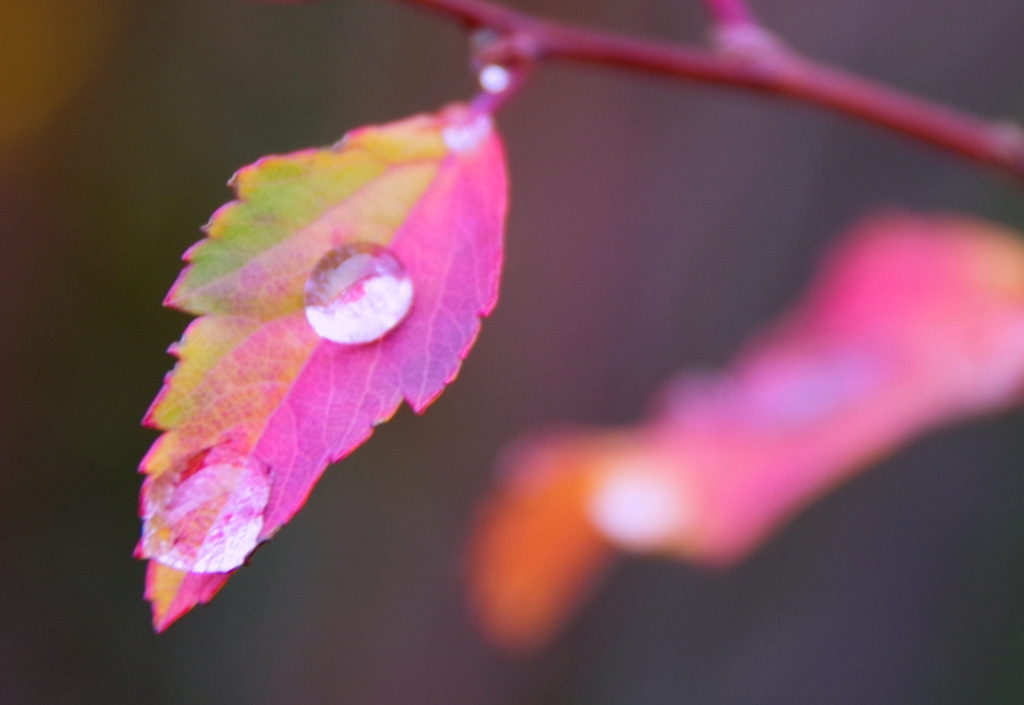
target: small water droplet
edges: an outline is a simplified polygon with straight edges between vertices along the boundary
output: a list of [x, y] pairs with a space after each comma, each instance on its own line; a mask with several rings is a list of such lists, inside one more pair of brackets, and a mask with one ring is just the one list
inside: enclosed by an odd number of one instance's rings
[[493, 130], [493, 121], [485, 112], [473, 116], [468, 119], [464, 119], [449, 125], [442, 130], [442, 136], [447, 146], [455, 152], [463, 152], [473, 149]]
[[315, 265], [307, 280], [305, 290], [305, 314], [312, 328], [322, 338], [341, 344], [360, 344], [374, 341], [382, 337], [397, 326], [409, 312], [413, 301], [413, 287], [411, 279], [399, 261], [383, 247], [365, 243], [354, 243], [332, 249]]
[[501, 93], [507, 89], [511, 83], [512, 77], [511, 72], [504, 67], [496, 64], [490, 64], [485, 66], [479, 71], [478, 78], [481, 87], [489, 93]]
[[139, 550], [141, 557], [150, 558], [177, 570], [199, 573], [227, 572], [241, 565], [257, 545], [270, 492], [270, 473], [268, 467], [250, 456], [221, 447], [202, 451], [178, 468], [147, 479], [143, 488], [143, 534]]
[[646, 552], [664, 547], [686, 530], [693, 518], [693, 512], [681, 487], [670, 475], [648, 459], [634, 458], [624, 461], [625, 465], [614, 468], [601, 479], [588, 503], [588, 513], [595, 526], [612, 541], [630, 550]]

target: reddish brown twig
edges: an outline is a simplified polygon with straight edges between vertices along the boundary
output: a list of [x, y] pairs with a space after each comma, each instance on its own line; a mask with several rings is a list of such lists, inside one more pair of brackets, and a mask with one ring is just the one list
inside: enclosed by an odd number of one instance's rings
[[743, 88], [811, 104], [898, 132], [1024, 180], [1024, 131], [1014, 123], [991, 122], [801, 57], [758, 27], [744, 4], [736, 0], [705, 0], [717, 23], [719, 50], [710, 51], [686, 46], [641, 40], [576, 27], [537, 18], [484, 0], [400, 0], [457, 19], [469, 29], [489, 28], [499, 37], [479, 50], [481, 61], [528, 65], [547, 60], [561, 60], [610, 66], [713, 84]]

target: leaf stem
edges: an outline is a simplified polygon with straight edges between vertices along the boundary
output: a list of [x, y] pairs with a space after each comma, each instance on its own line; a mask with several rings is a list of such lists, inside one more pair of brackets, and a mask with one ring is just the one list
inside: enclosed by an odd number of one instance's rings
[[469, 29], [490, 28], [500, 37], [478, 51], [477, 61], [525, 66], [549, 60], [557, 60], [614, 67], [716, 85], [746, 89], [821, 107], [910, 137], [1000, 171], [1024, 183], [1024, 129], [1012, 122], [991, 122], [798, 55], [753, 22], [753, 16], [741, 0], [704, 0], [720, 28], [735, 30], [719, 34], [719, 46], [716, 52], [678, 44], [642, 40], [541, 19], [485, 0], [400, 0], [456, 19]]

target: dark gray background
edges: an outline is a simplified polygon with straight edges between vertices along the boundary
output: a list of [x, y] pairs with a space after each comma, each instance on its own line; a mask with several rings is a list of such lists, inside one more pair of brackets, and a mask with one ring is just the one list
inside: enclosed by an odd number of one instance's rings
[[[1024, 228], [1020, 192], [993, 177], [898, 138], [812, 110], [759, 97], [594, 69], [546, 67], [500, 119], [510, 154], [513, 196], [502, 298], [458, 380], [422, 419], [404, 410], [343, 464], [328, 470], [305, 509], [213, 601], [155, 638], [141, 597], [144, 566], [129, 557], [136, 538], [137, 462], [156, 435], [137, 424], [173, 361], [163, 353], [188, 320], [159, 306], [200, 226], [230, 194], [223, 184], [234, 170], [264, 154], [331, 143], [350, 128], [438, 107], [472, 93], [462, 35], [451, 24], [386, 0], [334, 0], [308, 6], [271, 6], [234, 0], [124, 0], [109, 57], [90, 83], [46, 126], [0, 156], [0, 703], [52, 703], [457, 705], [731, 703], [1010, 703], [1024, 700], [1024, 412], [964, 425], [920, 439], [806, 512], [751, 560], [717, 576], [675, 563], [628, 561], [552, 648], [531, 660], [510, 659], [484, 644], [466, 617], [458, 575], [461, 548], [474, 504], [485, 491], [496, 452], [520, 432], [555, 422], [606, 424], [636, 421], [662, 380], [684, 366], [722, 364], [750, 332], [793, 301], [829, 239], [858, 215], [882, 204], [967, 211]], [[1017, 0], [752, 0], [762, 19], [805, 52], [987, 116], [1024, 118], [1024, 5]], [[699, 41], [706, 25], [697, 0], [540, 0], [516, 4], [550, 16], [652, 37]]]

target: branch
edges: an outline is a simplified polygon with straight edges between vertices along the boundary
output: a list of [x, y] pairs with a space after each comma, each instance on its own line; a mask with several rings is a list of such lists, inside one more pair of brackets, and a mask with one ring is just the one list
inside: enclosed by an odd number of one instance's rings
[[510, 32], [522, 29], [533, 22], [527, 15], [484, 0], [398, 0], [409, 4], [416, 5], [456, 18], [469, 28], [474, 29], [486, 27], [501, 31]]
[[483, 0], [400, 0], [456, 19], [469, 29], [489, 28], [499, 37], [479, 49], [477, 59], [483, 62], [525, 66], [551, 59], [616, 67], [710, 84], [742, 88], [817, 106], [891, 130], [996, 169], [1024, 183], [1024, 131], [1015, 123], [990, 122], [799, 56], [753, 22], [753, 17], [740, 0], [705, 0], [720, 27], [730, 27], [737, 31], [720, 34], [720, 50], [715, 52], [679, 45], [634, 39], [610, 33], [589, 30], [544, 20]]

